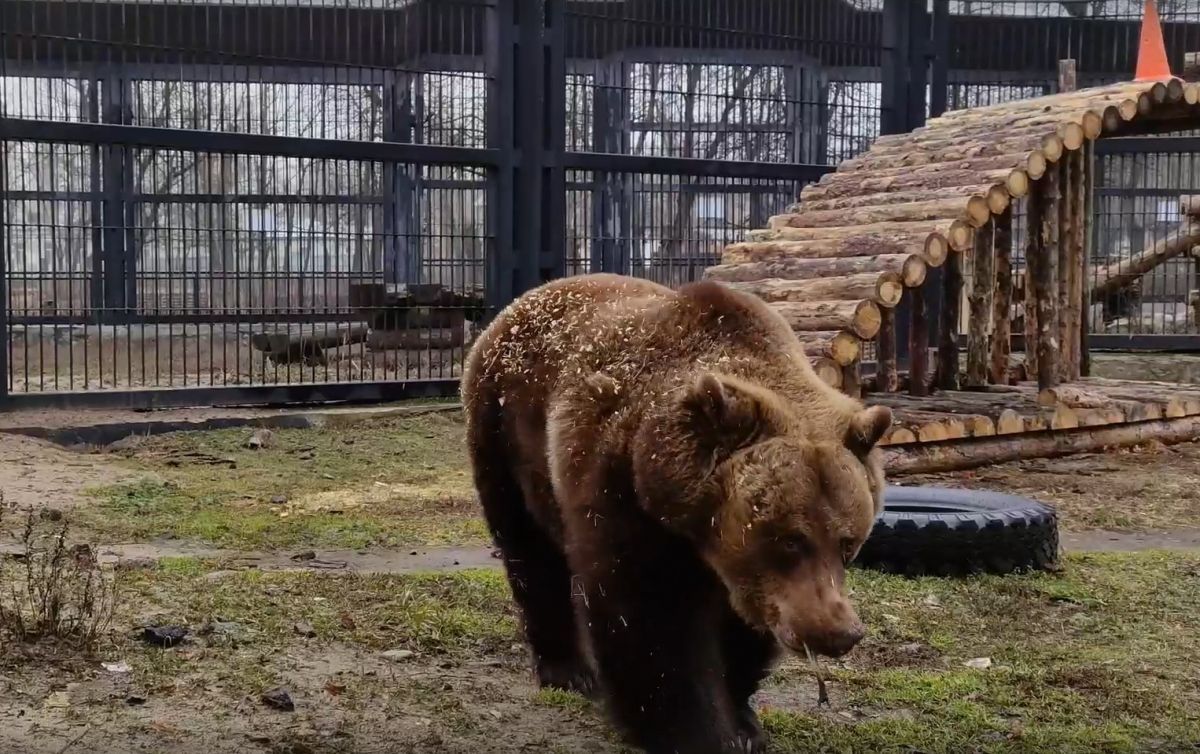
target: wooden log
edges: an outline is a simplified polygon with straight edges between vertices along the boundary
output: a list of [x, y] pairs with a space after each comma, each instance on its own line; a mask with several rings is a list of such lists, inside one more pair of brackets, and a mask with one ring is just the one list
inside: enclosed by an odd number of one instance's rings
[[1037, 396], [1037, 404], [1046, 407], [1053, 407], [1061, 404], [1073, 408], [1100, 408], [1110, 406], [1113, 399], [1100, 393], [1077, 386], [1071, 385], [1060, 385], [1039, 390]]
[[1080, 379], [1082, 367], [1083, 337], [1087, 327], [1083, 320], [1086, 314], [1085, 298], [1087, 258], [1089, 251], [1086, 240], [1086, 228], [1090, 223], [1090, 218], [1087, 214], [1086, 188], [1086, 150], [1082, 150], [1071, 155], [1071, 181], [1069, 189], [1071, 196], [1070, 231], [1070, 264], [1067, 313], [1071, 324], [1067, 334], [1070, 367], [1065, 378], [1073, 381]]
[[1011, 344], [1011, 325], [1010, 312], [1012, 304], [1014, 281], [1011, 260], [1012, 228], [1012, 213], [1010, 209], [994, 220], [994, 230], [991, 248], [993, 252], [995, 284], [991, 315], [992, 327], [989, 373], [990, 382], [1000, 384], [1007, 383]]
[[346, 328], [341, 328], [332, 333], [258, 333], [251, 336], [250, 341], [253, 349], [262, 352], [274, 362], [279, 364], [302, 363], [311, 366], [326, 364], [324, 351], [348, 345], [366, 342], [370, 331], [365, 325]]
[[1039, 264], [1045, 255], [1043, 234], [1038, 230], [1042, 224], [1042, 216], [1045, 208], [1044, 188], [1038, 183], [1027, 202], [1026, 235], [1024, 278], [1021, 288], [1023, 292], [1024, 338], [1024, 379], [1034, 379], [1038, 373], [1038, 320], [1039, 310], [1036, 300], [1036, 286], [1032, 281]]
[[905, 286], [910, 287], [922, 284], [927, 274], [927, 264], [921, 256], [916, 254], [885, 254], [880, 256], [808, 259], [804, 258], [775, 258], [762, 261], [736, 264], [725, 264], [709, 268], [704, 273], [705, 278], [725, 282], [748, 282], [770, 278], [794, 280], [824, 278], [869, 273], [890, 273], [898, 275]]
[[914, 432], [907, 428], [899, 425], [895, 425], [886, 432], [884, 438], [881, 440], [880, 445], [892, 445], [914, 443], [918, 441]]
[[1067, 58], [1058, 60], [1058, 93], [1073, 92], [1078, 88], [1077, 83], [1077, 75], [1076, 60]]
[[877, 337], [877, 388], [881, 391], [887, 393], [895, 393], [899, 388], [899, 380], [897, 366], [897, 346], [894, 316], [894, 310], [890, 309], [880, 310], [881, 322]]
[[962, 187], [986, 183], [1003, 185], [1014, 198], [1026, 195], [1029, 189], [1029, 175], [1021, 170], [1002, 164], [998, 167], [984, 168], [967, 160], [963, 162], [939, 164], [938, 169], [926, 168], [899, 168], [852, 176], [833, 173], [822, 177], [822, 182], [811, 184], [801, 191], [801, 202], [892, 192], [931, 191], [941, 188]]
[[[1059, 129], [1051, 125], [1034, 126], [1013, 138], [1007, 136], [997, 140], [988, 141], [974, 130], [953, 134], [948, 138], [927, 140], [912, 139], [889, 148], [871, 150], [856, 158], [841, 163], [836, 172], [843, 174], [866, 173], [905, 166], [921, 166], [1012, 155], [1040, 154], [1046, 163], [1057, 162], [1068, 147]], [[1084, 128], [1078, 124], [1070, 124], [1060, 129], [1077, 149], [1084, 140]], [[1014, 161], [1013, 166], [1022, 167], [1022, 161]]]
[[884, 450], [885, 470], [889, 475], [922, 474], [962, 470], [1031, 458], [1050, 458], [1142, 444], [1153, 441], [1168, 444], [1193, 441], [1200, 437], [1200, 417], [1164, 420], [1082, 429], [1031, 436], [982, 438], [949, 443], [910, 446], [903, 449]]
[[722, 262], [726, 265], [769, 261], [788, 258], [825, 259], [890, 256], [894, 255], [919, 256], [929, 265], [940, 267], [949, 251], [949, 244], [945, 237], [937, 233], [871, 233], [835, 239], [785, 240], [793, 234], [806, 232], [796, 228], [779, 231], [761, 231], [754, 236], [763, 240], [754, 240], [732, 244], [724, 250]]
[[870, 300], [883, 307], [893, 307], [900, 301], [905, 286], [897, 273], [865, 273], [836, 277], [801, 280], [766, 279], [749, 282], [726, 283], [729, 287], [753, 294], [770, 303], [788, 301], [792, 302], [816, 300]]
[[966, 424], [956, 415], [928, 411], [908, 409], [894, 415], [894, 421], [914, 434], [918, 442], [937, 442], [946, 440], [963, 438], [967, 436]]
[[1090, 291], [1091, 301], [1099, 301], [1130, 285], [1155, 267], [1189, 250], [1200, 242], [1200, 219], [1194, 221], [1189, 219], [1184, 221], [1177, 231], [1159, 241], [1130, 260], [1123, 260], [1100, 268], [1096, 271]]
[[995, 223], [977, 232], [973, 255], [972, 285], [968, 300], [968, 331], [966, 365], [966, 385], [970, 387], [980, 387], [987, 384], [988, 380], [993, 308], [993, 294], [996, 284], [994, 269], [994, 249]]
[[1062, 160], [1058, 168], [1058, 178], [1061, 197], [1058, 203], [1058, 241], [1054, 250], [1057, 254], [1056, 268], [1057, 272], [1057, 300], [1056, 304], [1058, 332], [1056, 338], [1059, 345], [1058, 378], [1060, 382], [1071, 379], [1071, 343], [1079, 329], [1076, 324], [1072, 330], [1070, 291], [1072, 275], [1074, 244], [1072, 237], [1074, 200], [1072, 159]]
[[[746, 236], [748, 243], [767, 242], [815, 242], [805, 255], [798, 246], [789, 248], [788, 255], [818, 258], [853, 256], [872, 256], [884, 253], [900, 253], [911, 250], [908, 245], [920, 244], [921, 252], [929, 264], [940, 267], [948, 248], [960, 249], [969, 244], [972, 231], [966, 222], [942, 220], [906, 223], [900, 222], [830, 228], [796, 228], [770, 229], [749, 231]], [[892, 251], [880, 247], [886, 242], [905, 244], [906, 248]], [[722, 259], [727, 263], [738, 261], [756, 261], [752, 259]], [[733, 244], [726, 251], [737, 251], [741, 244]], [[830, 250], [826, 252], [817, 251], [822, 246]]]
[[904, 192], [887, 192], [819, 199], [804, 200], [787, 208], [787, 213], [797, 213], [803, 211], [820, 211], [924, 202], [975, 196], [982, 197], [987, 203], [992, 212], [997, 214], [1003, 211], [1011, 201], [1010, 195], [1003, 183], [983, 184], [965, 186], [942, 187], [927, 189], [916, 189]]
[[924, 288], [911, 289], [910, 296], [909, 353], [909, 391], [912, 396], [928, 396], [929, 388], [927, 376], [928, 364], [928, 324]]
[[[1037, 308], [1036, 373], [1040, 388], [1053, 387], [1059, 383], [1058, 361], [1059, 355], [1057, 312], [1057, 251], [1059, 243], [1058, 230], [1060, 190], [1057, 171], [1050, 171], [1045, 176], [1029, 200], [1029, 236], [1040, 236], [1040, 243], [1027, 260], [1027, 265], [1031, 268], [1032, 302], [1027, 298], [1026, 315], [1028, 319], [1031, 304]], [[1036, 203], [1041, 205], [1036, 213], [1037, 223], [1033, 209]], [[1032, 344], [1026, 343], [1026, 355], [1030, 353]]]
[[799, 213], [778, 215], [771, 217], [768, 224], [770, 229], [789, 228], [812, 228], [841, 227], [851, 225], [869, 225], [894, 222], [910, 222], [966, 218], [973, 227], [978, 227], [985, 223], [990, 216], [990, 208], [985, 197], [977, 196], [961, 196], [952, 198], [908, 203], [823, 210], [807, 210], [802, 204]]
[[797, 338], [804, 347], [807, 354], [812, 357], [828, 357], [840, 366], [846, 366], [858, 361], [861, 351], [861, 340], [851, 332], [845, 331], [829, 331], [807, 332], [797, 332]]
[[938, 328], [938, 342], [937, 363], [935, 377], [937, 387], [943, 390], [957, 390], [959, 386], [960, 356], [958, 339], [963, 283], [962, 265], [964, 256], [960, 253], [953, 253], [947, 260], [943, 268], [943, 289]]
[[863, 392], [861, 374], [861, 363], [856, 361], [851, 364], [846, 365], [842, 367], [842, 383], [841, 390], [846, 394], [857, 399], [862, 398]]
[[1079, 351], [1078, 365], [1080, 376], [1088, 376], [1091, 370], [1091, 362], [1089, 341], [1090, 321], [1090, 265], [1089, 260], [1093, 243], [1095, 147], [1093, 141], [1084, 146], [1081, 168], [1083, 172], [1082, 186], [1083, 194], [1082, 211], [1079, 220], [1083, 225], [1083, 231], [1080, 235], [1084, 247], [1080, 257], [1080, 266], [1079, 297], [1081, 301], [1080, 330], [1078, 343]]
[[772, 308], [789, 324], [793, 330], [807, 331], [847, 330], [864, 339], [872, 339], [879, 331], [881, 318], [879, 307], [871, 302], [865, 301], [820, 301], [782, 302], [771, 304]]
[[1080, 103], [1084, 104], [1112, 99], [1135, 97], [1143, 91], [1149, 89], [1149, 85], [1141, 82], [1126, 82], [1082, 89], [1067, 95], [1055, 93], [1033, 98], [1006, 101], [965, 110], [956, 110], [945, 113], [938, 120], [949, 122], [965, 121], [970, 119], [987, 118], [993, 114], [1019, 111], [1038, 112], [1055, 111]]
[[841, 389], [843, 377], [842, 368], [830, 359], [821, 357], [811, 358], [811, 364], [814, 371], [820, 379], [828, 385], [836, 389]]

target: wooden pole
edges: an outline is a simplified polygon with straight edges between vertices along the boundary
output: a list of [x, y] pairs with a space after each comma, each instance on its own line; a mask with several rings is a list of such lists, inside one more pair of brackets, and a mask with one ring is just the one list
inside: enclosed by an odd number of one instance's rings
[[993, 328], [993, 297], [997, 282], [994, 263], [994, 246], [996, 226], [994, 222], [977, 231], [973, 255], [972, 287], [969, 296], [969, 313], [966, 367], [966, 384], [970, 387], [982, 387], [988, 384], [989, 370], [989, 336]]
[[[1039, 224], [1035, 225], [1031, 210], [1029, 230], [1031, 235], [1040, 235], [1040, 242], [1035, 254], [1026, 260], [1032, 271], [1032, 298], [1037, 310], [1036, 371], [1039, 390], [1059, 385], [1058, 284], [1058, 250], [1060, 245], [1059, 208], [1061, 193], [1059, 170], [1049, 170], [1030, 199], [1030, 209], [1036, 203], [1042, 205], [1038, 213]], [[1030, 351], [1030, 344], [1026, 344], [1026, 353]], [[1028, 318], [1029, 306], [1025, 311]]]
[[909, 354], [910, 394], [916, 396], [927, 396], [929, 387], [927, 375], [928, 367], [928, 327], [925, 297], [923, 287], [918, 287], [909, 290], [910, 299]]
[[1027, 207], [1026, 220], [1026, 241], [1023, 289], [1024, 338], [1024, 369], [1025, 379], [1034, 379], [1038, 373], [1037, 352], [1036, 344], [1038, 339], [1038, 314], [1033, 277], [1038, 267], [1038, 262], [1044, 255], [1043, 237], [1040, 231], [1044, 209], [1044, 181], [1038, 181], [1034, 185], [1026, 202]]
[[897, 346], [895, 326], [894, 310], [888, 309], [880, 310], [881, 317], [879, 330], [877, 338], [877, 389], [886, 393], [896, 393], [899, 389], [899, 379], [897, 365]]
[[1069, 155], [1060, 161], [1058, 168], [1061, 198], [1058, 204], [1058, 222], [1059, 234], [1057, 246], [1057, 295], [1058, 331], [1056, 338], [1059, 345], [1058, 377], [1060, 381], [1071, 379], [1072, 363], [1072, 344], [1076, 339], [1079, 327], [1071, 320], [1071, 289], [1073, 276], [1072, 271], [1074, 265], [1073, 216], [1073, 205], [1075, 194], [1073, 187], [1073, 156]]
[[958, 390], [960, 357], [958, 339], [963, 283], [963, 253], [953, 251], [948, 257], [943, 268], [943, 297], [938, 326], [938, 347], [936, 377], [936, 383], [939, 388], [945, 390]]
[[1077, 84], [1076, 61], [1073, 59], [1062, 59], [1058, 61], [1058, 89], [1059, 93], [1074, 91], [1077, 89]]
[[995, 218], [993, 240], [995, 289], [993, 300], [992, 318], [993, 328], [991, 345], [990, 380], [992, 384], [1009, 384], [1009, 359], [1011, 351], [1011, 311], [1013, 292], [1013, 278], [1011, 258], [1012, 236], [1012, 209]]
[[1078, 380], [1082, 374], [1081, 362], [1085, 346], [1083, 341], [1087, 328], [1085, 321], [1090, 307], [1085, 304], [1087, 256], [1086, 229], [1088, 225], [1086, 194], [1086, 154], [1083, 149], [1070, 155], [1072, 181], [1069, 187], [1071, 198], [1071, 245], [1068, 302], [1068, 313], [1070, 325], [1068, 329], [1070, 368], [1065, 376], [1069, 380]]
[[1094, 150], [1094, 142], [1089, 141], [1083, 148], [1082, 173], [1083, 206], [1081, 221], [1083, 225], [1082, 241], [1083, 249], [1080, 262], [1081, 268], [1080, 302], [1081, 306], [1079, 345], [1080, 352], [1078, 361], [1080, 377], [1090, 376], [1091, 364], [1089, 343], [1090, 321], [1090, 270], [1089, 259], [1093, 248], [1094, 228], [1094, 173], [1095, 169]]
[[861, 361], [856, 361], [842, 368], [842, 391], [848, 395], [855, 398], [861, 398], [863, 394], [861, 375]]

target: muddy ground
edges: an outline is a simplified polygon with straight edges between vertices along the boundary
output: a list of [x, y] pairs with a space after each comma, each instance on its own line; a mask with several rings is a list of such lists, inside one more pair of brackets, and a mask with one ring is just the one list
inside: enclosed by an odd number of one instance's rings
[[[570, 694], [538, 691], [530, 680], [508, 591], [475, 508], [457, 414], [394, 417], [366, 425], [256, 433], [253, 428], [170, 434], [70, 450], [31, 438], [0, 437], [0, 487], [10, 500], [58, 512], [37, 521], [44, 528], [69, 520], [71, 539], [89, 542], [120, 588], [112, 617], [92, 649], [0, 638], [0, 752], [416, 752], [621, 751], [621, 746], [592, 702]], [[1058, 505], [1070, 554], [1061, 573], [991, 578], [913, 580], [855, 571], [850, 586], [873, 633], [843, 662], [828, 664], [830, 705], [818, 707], [813, 669], [794, 660], [783, 664], [756, 699], [776, 751], [1193, 751], [1200, 734], [1200, 444], [1001, 465], [972, 472], [893, 480], [899, 483], [976, 487], [1025, 494]], [[180, 626], [188, 638], [170, 649], [150, 645], [141, 638], [146, 626]], [[0, 551], [20, 552], [18, 517], [0, 521]], [[295, 707], [288, 711], [264, 702], [264, 692], [285, 688]]]

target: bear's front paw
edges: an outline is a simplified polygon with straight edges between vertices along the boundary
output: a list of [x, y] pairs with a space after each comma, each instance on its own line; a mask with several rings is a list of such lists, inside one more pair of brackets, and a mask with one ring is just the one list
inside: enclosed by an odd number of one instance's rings
[[540, 687], [551, 687], [573, 692], [586, 696], [591, 697], [596, 693], [598, 686], [594, 673], [588, 668], [577, 662], [554, 662], [542, 661], [537, 663], [537, 676]]
[[767, 747], [766, 736], [754, 710], [747, 706], [738, 713], [737, 720], [738, 729], [737, 734], [737, 740], [741, 751], [747, 754], [765, 754]]

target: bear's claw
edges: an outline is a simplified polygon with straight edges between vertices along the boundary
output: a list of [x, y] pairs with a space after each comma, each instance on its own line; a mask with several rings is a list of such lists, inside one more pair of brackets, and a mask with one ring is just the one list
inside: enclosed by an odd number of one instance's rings
[[541, 687], [551, 687], [573, 692], [589, 697], [593, 696], [598, 688], [598, 684], [594, 674], [591, 670], [576, 663], [552, 663], [542, 662], [538, 664], [537, 673], [538, 682]]
[[763, 754], [767, 751], [766, 738], [755, 712], [747, 706], [738, 715], [738, 729], [737, 738], [740, 750], [746, 754]]

